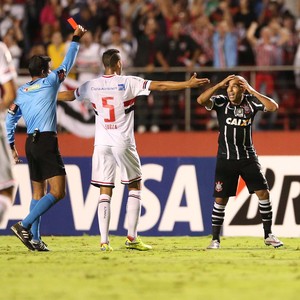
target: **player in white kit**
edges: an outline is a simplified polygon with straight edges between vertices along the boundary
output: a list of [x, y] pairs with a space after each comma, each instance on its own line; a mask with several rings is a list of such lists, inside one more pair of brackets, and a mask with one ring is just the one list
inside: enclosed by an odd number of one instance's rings
[[149, 95], [151, 90], [165, 91], [168, 90], [178, 90], [188, 88], [197, 87], [204, 84], [209, 83], [209, 79], [198, 79], [195, 74], [187, 81], [182, 82], [166, 81], [150, 81], [139, 77], [131, 76], [124, 76], [120, 75], [122, 71], [122, 64], [118, 49], [109, 49], [103, 53], [102, 59], [105, 69], [105, 75], [92, 80], [88, 81], [75, 90], [75, 93], [68, 91], [59, 93], [58, 100], [87, 100], [91, 102], [94, 108], [96, 116], [96, 124], [94, 150], [92, 162], [92, 173], [91, 184], [100, 187], [100, 192], [98, 208], [98, 216], [101, 239], [101, 251], [111, 251], [113, 250], [109, 243], [109, 238], [110, 204], [115, 181], [116, 168], [119, 167], [121, 172], [121, 182], [127, 185], [129, 190], [127, 205], [128, 232], [125, 244], [128, 249], [133, 249], [143, 251], [152, 249], [152, 247], [143, 243], [137, 233], [137, 228], [140, 216], [141, 208], [141, 181], [142, 177], [140, 160], [136, 148], [134, 133], [134, 107], [137, 96], [144, 95]]
[[[12, 171], [12, 164], [11, 153], [8, 148], [8, 144], [6, 136], [5, 122], [6, 110], [11, 104], [16, 96], [16, 92], [14, 80], [16, 74], [12, 60], [11, 55], [6, 45], [2, 42], [0, 42], [0, 223], [1, 222], [5, 213], [10, 205], [13, 199], [12, 198], [14, 182]], [[4, 94], [1, 94], [2, 89]]]

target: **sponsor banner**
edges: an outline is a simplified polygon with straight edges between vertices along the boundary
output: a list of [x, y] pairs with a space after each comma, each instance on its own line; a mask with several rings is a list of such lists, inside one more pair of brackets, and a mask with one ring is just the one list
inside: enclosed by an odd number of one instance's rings
[[[277, 236], [294, 237], [300, 237], [300, 156], [261, 156], [259, 159], [269, 184], [273, 211], [273, 223], [272, 230]], [[226, 209], [226, 213], [223, 230], [223, 235], [228, 236], [263, 236], [263, 231], [258, 206], [258, 200], [255, 194], [250, 196], [244, 182], [240, 181], [238, 191], [238, 195], [229, 200]]]
[[[211, 233], [211, 214], [213, 203], [213, 198], [215, 158], [182, 158], [142, 158], [143, 183], [142, 198], [142, 214], [139, 226], [139, 234], [146, 236], [196, 236], [207, 235]], [[99, 234], [97, 215], [97, 208], [99, 193], [99, 189], [90, 185], [91, 163], [91, 158], [81, 157], [64, 158], [67, 174], [67, 196], [45, 214], [42, 218], [41, 235], [79, 235], [86, 234], [95, 235]], [[271, 190], [271, 197], [273, 208], [273, 231], [277, 236], [300, 237], [300, 162], [300, 156], [261, 156], [260, 161], [269, 183]], [[262, 225], [258, 209], [258, 201], [256, 195], [250, 195], [243, 181], [239, 182], [237, 197], [232, 197], [227, 205], [223, 232], [225, 236], [263, 236]], [[15, 203], [0, 225], [0, 234], [11, 234], [9, 227], [27, 215], [31, 199], [31, 187], [27, 164], [15, 166], [15, 171], [17, 183]], [[110, 226], [110, 235], [126, 235], [127, 231], [126, 209], [127, 195], [126, 186], [120, 184], [120, 179], [118, 174], [112, 200], [112, 214]]]
[[[163, 235], [206, 235], [210, 233], [210, 213], [202, 213], [211, 211], [213, 203], [212, 193], [213, 185], [213, 175], [215, 162], [215, 158], [142, 158], [143, 185], [142, 194], [142, 214], [139, 225], [139, 233], [150, 236]], [[97, 209], [99, 193], [99, 189], [89, 184], [91, 172], [91, 158], [64, 158], [67, 174], [67, 196], [47, 212], [42, 218], [41, 235], [79, 235], [86, 234], [95, 235], [99, 234], [97, 215]], [[15, 172], [18, 185], [16, 191], [15, 203], [7, 217], [0, 225], [0, 234], [10, 234], [9, 226], [27, 215], [31, 199], [31, 188], [27, 164], [16, 165]], [[126, 213], [127, 191], [126, 186], [120, 184], [120, 179], [117, 175], [112, 201], [112, 215], [110, 225], [110, 234], [115, 235], [126, 235], [127, 231]]]

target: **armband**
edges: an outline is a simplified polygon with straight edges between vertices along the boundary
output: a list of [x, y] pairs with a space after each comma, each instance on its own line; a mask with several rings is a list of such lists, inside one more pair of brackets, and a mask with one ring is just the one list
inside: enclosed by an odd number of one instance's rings
[[19, 107], [19, 106], [13, 103], [13, 104], [10, 105], [8, 109], [8, 113], [12, 115], [15, 115]]
[[61, 69], [57, 71], [58, 78], [60, 83], [64, 81], [66, 77], [66, 71], [63, 69]]
[[72, 39], [73, 42], [75, 42], [79, 43], [80, 40], [80, 36], [74, 35]]

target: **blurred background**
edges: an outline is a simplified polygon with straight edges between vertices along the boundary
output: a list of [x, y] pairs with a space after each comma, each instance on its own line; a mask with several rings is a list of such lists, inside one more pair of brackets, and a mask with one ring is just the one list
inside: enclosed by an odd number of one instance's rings
[[[27, 69], [29, 58], [35, 54], [45, 54], [51, 56], [53, 69], [59, 66], [65, 54], [74, 31], [66, 21], [70, 16], [90, 31], [82, 39], [80, 51], [73, 69], [61, 89], [73, 89], [83, 82], [102, 74], [101, 55], [108, 48], [116, 48], [120, 50], [124, 67], [123, 73], [135, 75], [154, 80], [184, 80], [189, 78], [193, 72], [197, 72], [198, 77], [208, 77], [213, 84], [230, 74], [241, 74], [258, 90], [273, 98], [279, 103], [280, 108], [277, 114], [266, 114], [257, 116], [254, 130], [300, 130], [300, 1], [288, 0], [144, 0], [0, 0], [0, 37], [10, 49], [18, 74], [18, 85], [30, 80]], [[179, 92], [153, 93], [136, 101], [136, 111], [135, 130], [139, 133], [149, 132], [190, 131], [214, 131], [218, 128], [215, 116], [196, 104], [196, 98], [201, 92], [201, 88]], [[80, 104], [76, 102], [69, 104], [64, 103], [58, 105], [59, 132], [70, 132], [83, 137], [93, 137], [94, 112], [87, 103]], [[74, 130], [74, 122], [81, 124], [86, 130]], [[22, 121], [18, 130], [23, 132]]]

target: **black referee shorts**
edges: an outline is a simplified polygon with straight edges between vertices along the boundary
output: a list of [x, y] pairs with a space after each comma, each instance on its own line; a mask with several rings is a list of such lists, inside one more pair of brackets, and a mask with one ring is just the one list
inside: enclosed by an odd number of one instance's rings
[[54, 132], [38, 132], [34, 138], [34, 134], [29, 134], [26, 140], [26, 144], [25, 148], [29, 169], [30, 175], [30, 179], [34, 181], [40, 181], [44, 180], [60, 175], [66, 175], [65, 168], [63, 161], [58, 148], [58, 143], [57, 134]]
[[261, 170], [261, 166], [256, 157], [252, 158], [239, 160], [229, 160], [222, 158], [217, 158], [216, 168], [215, 173], [215, 181], [214, 192], [213, 196], [216, 197], [225, 198], [237, 195], [236, 194], [238, 183], [239, 177], [240, 175], [247, 185], [248, 190], [250, 194], [254, 193], [255, 191], [269, 189], [267, 181], [264, 175]]

